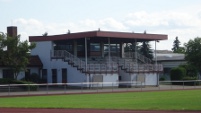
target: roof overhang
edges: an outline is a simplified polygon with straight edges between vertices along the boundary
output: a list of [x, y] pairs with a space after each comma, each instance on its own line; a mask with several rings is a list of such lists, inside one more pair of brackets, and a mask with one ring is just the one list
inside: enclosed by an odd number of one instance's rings
[[73, 33], [57, 35], [47, 36], [29, 36], [29, 41], [31, 42], [44, 41], [48, 41], [65, 40], [75, 39], [86, 38], [94, 38], [98, 37], [109, 38], [107, 37], [111, 38], [115, 38], [132, 39], [136, 39], [153, 41], [154, 40], [167, 40], [168, 38], [168, 36], [167, 35], [157, 34], [151, 34], [137, 33], [121, 32], [102, 31], [88, 31], [90, 32], [85, 32]]

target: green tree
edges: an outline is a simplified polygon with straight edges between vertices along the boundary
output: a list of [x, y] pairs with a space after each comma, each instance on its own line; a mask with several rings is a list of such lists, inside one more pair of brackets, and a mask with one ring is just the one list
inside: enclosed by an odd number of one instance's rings
[[143, 41], [142, 44], [139, 49], [140, 53], [141, 54], [148, 58], [152, 60], [153, 58], [153, 51], [152, 53], [151, 47], [149, 43], [149, 41]]
[[[9, 37], [9, 36], [5, 34], [0, 36], [1, 53], [1, 62], [6, 66], [10, 68], [14, 73], [14, 78], [17, 79], [17, 77], [20, 71], [26, 71], [26, 67], [29, 62], [30, 50], [34, 48], [35, 48], [35, 43], [31, 43], [30, 46], [27, 40], [22, 42], [20, 42], [20, 35], [19, 35], [15, 37]], [[7, 47], [7, 50], [4, 49]]]
[[48, 32], [44, 32], [46, 33], [42, 34], [42, 36], [47, 36], [48, 34]]
[[173, 43], [173, 46], [172, 51], [175, 53], [184, 53], [185, 51], [184, 47], [180, 47], [180, 42], [178, 38], [179, 37], [176, 37]]
[[201, 75], [201, 38], [199, 37], [198, 37], [193, 40], [189, 40], [188, 43], [185, 44], [185, 50], [186, 48], [185, 55], [185, 60], [186, 60], [188, 64], [195, 66]]
[[[126, 43], [126, 45], [124, 49], [125, 52], [135, 52], [137, 50], [137, 53], [139, 51], [139, 47], [138, 43], [134, 44], [136, 43]], [[136, 46], [136, 50], [135, 49]]]

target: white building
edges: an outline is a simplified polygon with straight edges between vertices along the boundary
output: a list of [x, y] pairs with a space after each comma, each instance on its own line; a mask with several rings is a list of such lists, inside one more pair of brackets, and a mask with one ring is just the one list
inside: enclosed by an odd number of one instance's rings
[[[30, 63], [32, 67], [30, 67], [27, 75], [33, 73], [38, 73], [44, 81], [42, 82], [55, 83], [92, 83], [90, 82], [106, 83], [113, 82], [112, 86], [130, 86], [137, 85], [134, 83], [141, 83], [142, 85], [157, 86], [159, 78], [159, 73], [163, 72], [163, 66], [160, 64], [154, 63], [149, 59], [138, 53], [137, 52], [129, 53], [124, 52], [124, 45], [127, 43], [139, 43], [145, 41], [151, 41], [166, 40], [168, 35], [153, 34], [139, 33], [117, 32], [103, 31], [97, 30], [99, 31], [94, 31], [74, 33], [63, 34], [59, 35], [45, 36], [30, 36], [28, 40], [32, 43], [36, 43], [36, 47], [31, 51], [31, 55], [37, 60], [37, 65], [33, 65], [34, 62]], [[27, 72], [22, 72], [18, 79], [24, 78]], [[84, 87], [98, 87], [103, 85], [94, 85], [96, 86], [86, 84]], [[4, 78], [3, 73], [0, 69], [0, 78]], [[10, 27], [10, 29], [15, 31], [16, 27]], [[111, 84], [105, 84], [102, 86], [111, 86]], [[73, 86], [79, 86], [84, 84], [78, 84]], [[125, 82], [131, 82], [129, 83], [123, 83]]]
[[[99, 31], [90, 31], [88, 32], [84, 32], [63, 34], [59, 35], [47, 36], [30, 36], [28, 41], [36, 43], [36, 47], [31, 52], [32, 55], [38, 55], [43, 63], [43, 68], [41, 74], [42, 78], [47, 77], [47, 83], [59, 83], [63, 82], [72, 83], [78, 83], [85, 82], [83, 83], [96, 82], [114, 82], [117, 84], [112, 84], [113, 86], [117, 86], [128, 85], [132, 87], [133, 83], [142, 82], [143, 85], [149, 85], [154, 86], [158, 85], [158, 80], [159, 78], [158, 73], [162, 72], [163, 68], [161, 64], [154, 64], [147, 58], [137, 53], [124, 53], [124, 43], [134, 43], [146, 41], [152, 41], [163, 40], [167, 39], [167, 35], [151, 34], [147, 34], [119, 32]], [[122, 83], [123, 82], [133, 82], [128, 84]], [[111, 84], [103, 84], [106, 86], [111, 86]], [[93, 87], [87, 85], [85, 87]]]
[[185, 60], [185, 54], [177, 53], [173, 53], [172, 51], [162, 50], [158, 50], [156, 54], [157, 56], [157, 61], [158, 63], [163, 65], [163, 73], [160, 74], [160, 78], [161, 77], [165, 78], [165, 80], [170, 80], [170, 73], [171, 69], [187, 63]]

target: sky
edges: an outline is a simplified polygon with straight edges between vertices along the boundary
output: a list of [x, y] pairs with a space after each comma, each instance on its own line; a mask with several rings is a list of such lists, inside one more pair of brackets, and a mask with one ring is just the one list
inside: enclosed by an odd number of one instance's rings
[[[21, 41], [28, 40], [28, 36], [40, 36], [46, 32], [50, 35], [64, 34], [68, 32], [68, 30], [73, 33], [75, 32], [92, 31], [99, 29], [105, 31], [114, 31], [127, 32], [144, 33], [145, 30], [146, 33], [157, 34], [164, 34], [168, 35], [168, 40], [158, 42], [156, 46], [157, 50], [171, 50], [173, 46], [173, 42], [177, 36], [181, 43], [181, 46], [188, 41], [197, 37], [201, 37], [201, 0], [0, 0], [0, 32], [6, 33], [7, 26], [18, 26], [18, 32], [21, 36]], [[152, 48], [155, 48], [154, 42], [150, 42]]]

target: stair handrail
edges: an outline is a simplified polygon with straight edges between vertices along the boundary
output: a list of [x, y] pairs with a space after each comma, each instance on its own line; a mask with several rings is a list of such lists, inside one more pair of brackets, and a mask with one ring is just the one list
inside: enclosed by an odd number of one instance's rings
[[[146, 64], [151, 64], [152, 62], [152, 60], [137, 52], [125, 52], [124, 54], [125, 58], [133, 58], [137, 59], [141, 61]], [[137, 57], [138, 58], [136, 58], [136, 57]]]
[[[51, 53], [51, 57], [54, 58], [60, 58], [65, 60], [69, 60], [70, 63], [74, 63], [73, 64], [78, 66], [78, 68], [83, 69], [84, 72], [89, 71], [93, 72], [98, 71], [104, 71], [100, 69], [102, 69], [113, 72], [117, 72], [118, 71], [117, 67], [118, 68], [117, 64], [114, 63], [114, 62], [102, 64], [94, 64], [89, 62], [89, 65], [88, 63], [86, 68], [86, 62], [82, 60], [76, 56], [65, 50], [52, 50]], [[98, 70], [97, 68], [98, 66]]]

